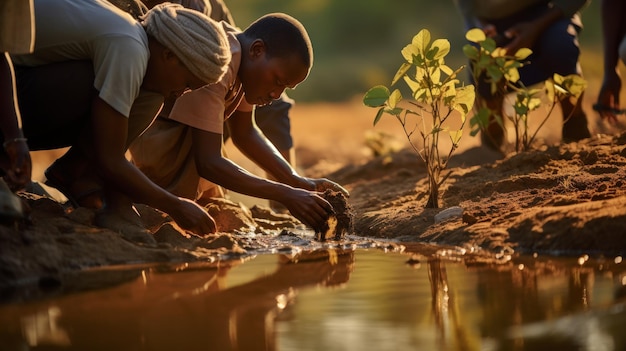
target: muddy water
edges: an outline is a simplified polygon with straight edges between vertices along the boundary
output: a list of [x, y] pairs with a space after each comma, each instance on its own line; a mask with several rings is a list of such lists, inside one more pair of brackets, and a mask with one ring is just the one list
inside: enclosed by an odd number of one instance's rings
[[116, 269], [93, 271], [70, 278], [61, 286], [32, 298], [22, 295], [20, 300], [5, 301], [0, 306], [0, 350], [324, 350], [614, 350], [626, 350], [626, 265], [619, 257], [588, 261], [586, 257], [562, 259], [534, 257], [502, 258], [499, 263], [453, 252], [426, 255], [388, 252], [378, 249], [323, 249], [296, 254], [269, 254], [233, 261], [192, 265], [120, 267]]

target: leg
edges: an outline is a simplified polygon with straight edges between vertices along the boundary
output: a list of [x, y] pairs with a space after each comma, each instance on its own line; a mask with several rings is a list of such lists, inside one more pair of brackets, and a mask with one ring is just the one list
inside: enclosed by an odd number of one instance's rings
[[577, 141], [591, 137], [590, 132], [588, 128], [586, 115], [582, 108], [582, 104], [584, 93], [577, 100], [573, 98], [562, 100], [560, 104], [563, 114], [564, 123], [562, 129], [562, 141], [567, 143], [568, 142]]
[[[550, 78], [556, 73], [562, 76], [573, 75], [583, 76], [579, 62], [580, 50], [578, 43], [577, 34], [580, 29], [580, 21], [576, 16], [571, 19], [563, 19], [550, 26], [543, 34], [533, 49], [533, 54], [529, 57], [531, 64], [524, 67], [519, 72], [526, 86], [538, 83]], [[562, 133], [562, 138], [564, 142], [576, 141], [591, 137], [586, 115], [582, 108], [583, 95], [578, 99], [566, 99], [560, 102], [563, 120]]]
[[92, 139], [89, 124], [92, 102], [97, 93], [93, 85], [94, 78], [93, 67], [90, 61], [69, 61], [35, 67], [16, 67], [18, 97], [22, 113], [24, 133], [29, 142], [29, 146], [34, 150], [47, 150], [70, 146], [69, 151], [52, 164], [46, 171], [49, 185], [57, 188], [69, 198], [74, 206], [83, 205], [94, 208], [102, 206], [100, 196], [89, 197], [100, 189], [100, 182], [92, 171], [94, 167], [90, 161], [93, 154], [89, 145]]
[[[10, 59], [7, 53], [2, 52], [0, 56], [0, 124], [2, 140], [10, 140], [21, 136], [19, 110], [16, 105], [14, 90], [14, 75]], [[8, 185], [24, 186], [24, 184], [6, 184], [4, 178], [11, 179], [6, 173], [13, 167], [18, 166], [18, 170], [22, 170], [23, 166], [14, 163], [6, 146], [1, 149], [0, 156], [0, 165], [3, 173], [0, 179], [0, 221], [18, 219], [23, 217], [23, 210], [22, 203], [19, 197], [14, 194]], [[28, 157], [28, 165], [27, 174], [22, 175], [28, 179], [23, 179], [24, 182], [30, 181], [30, 161], [28, 149], [21, 151], [27, 153], [21, 157]], [[25, 147], [22, 139], [20, 147]], [[12, 143], [11, 147], [18, 145]], [[27, 161], [24, 158], [22, 162]]]
[[17, 92], [25, 136], [29, 139], [29, 145], [32, 150], [46, 150], [66, 147], [76, 144], [80, 136], [89, 131], [87, 127], [90, 116], [92, 102], [97, 93], [93, 86], [94, 78], [93, 68], [90, 61], [67, 61], [58, 63], [35, 67], [24, 67], [16, 66], [16, 76]]

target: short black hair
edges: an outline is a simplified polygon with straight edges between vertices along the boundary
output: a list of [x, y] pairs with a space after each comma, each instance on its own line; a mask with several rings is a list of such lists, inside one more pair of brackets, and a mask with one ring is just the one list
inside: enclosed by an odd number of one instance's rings
[[313, 54], [312, 45], [308, 33], [302, 24], [296, 19], [289, 15], [282, 13], [271, 13], [261, 17], [255, 21], [244, 30], [245, 35], [255, 40], [260, 38], [265, 43], [268, 56], [273, 57], [285, 57], [296, 53], [309, 68], [313, 65]]

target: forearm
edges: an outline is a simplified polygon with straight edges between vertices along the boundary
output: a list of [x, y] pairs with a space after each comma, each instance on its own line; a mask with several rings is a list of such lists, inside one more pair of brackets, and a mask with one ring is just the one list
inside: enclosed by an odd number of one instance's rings
[[117, 191], [122, 193], [129, 197], [133, 202], [145, 204], [163, 211], [167, 213], [171, 213], [175, 211], [175, 207], [179, 205], [178, 198], [154, 183], [148, 178], [135, 166], [124, 158], [120, 158], [116, 160], [105, 162], [99, 162], [99, 170], [105, 181], [107, 187], [111, 187]]
[[223, 158], [207, 160], [195, 163], [198, 168], [199, 175], [203, 178], [232, 191], [249, 196], [282, 202], [282, 196], [291, 187], [284, 184], [256, 176], [227, 158]]
[[[233, 138], [234, 143], [243, 154], [279, 182], [296, 187], [307, 189], [310, 185], [303, 180], [275, 146], [267, 139], [259, 133], [246, 137], [244, 142], [238, 142]], [[313, 190], [312, 188], [307, 190]]]
[[[93, 141], [85, 143], [86, 148], [93, 144], [93, 153], [97, 170], [105, 182], [107, 188], [123, 193], [130, 198], [133, 202], [142, 203], [158, 208], [167, 212], [177, 204], [177, 198], [151, 181], [135, 166], [126, 159], [126, 141], [128, 133], [128, 119], [118, 112], [100, 98], [95, 98], [92, 108], [92, 129]], [[85, 154], [93, 154], [90, 150]]]
[[270, 174], [279, 182], [298, 188], [309, 190], [314, 190], [314, 185], [304, 178], [298, 175], [297, 173], [274, 146], [262, 133], [259, 128], [255, 124], [251, 113], [242, 113], [234, 113], [228, 121], [231, 133], [231, 137], [234, 144], [242, 153], [269, 174]]

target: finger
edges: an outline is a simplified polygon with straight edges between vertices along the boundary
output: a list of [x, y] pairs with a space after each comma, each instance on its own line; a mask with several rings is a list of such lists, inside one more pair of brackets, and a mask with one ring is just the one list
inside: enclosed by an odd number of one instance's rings
[[324, 221], [325, 220], [329, 217], [328, 216], [335, 213], [333, 208], [331, 204], [327, 200], [320, 196], [316, 195], [315, 194], [315, 199], [317, 203], [318, 207], [316, 207], [316, 211], [319, 216], [323, 217]]
[[318, 225], [317, 227], [316, 221], [309, 213], [305, 212], [304, 213], [300, 213], [296, 215], [295, 214], [293, 215], [304, 224], [307, 226], [316, 230], [318, 230]]
[[340, 184], [334, 183], [334, 185], [337, 191], [341, 192], [344, 196], [349, 197], [350, 195], [347, 189], [346, 189], [342, 186]]

